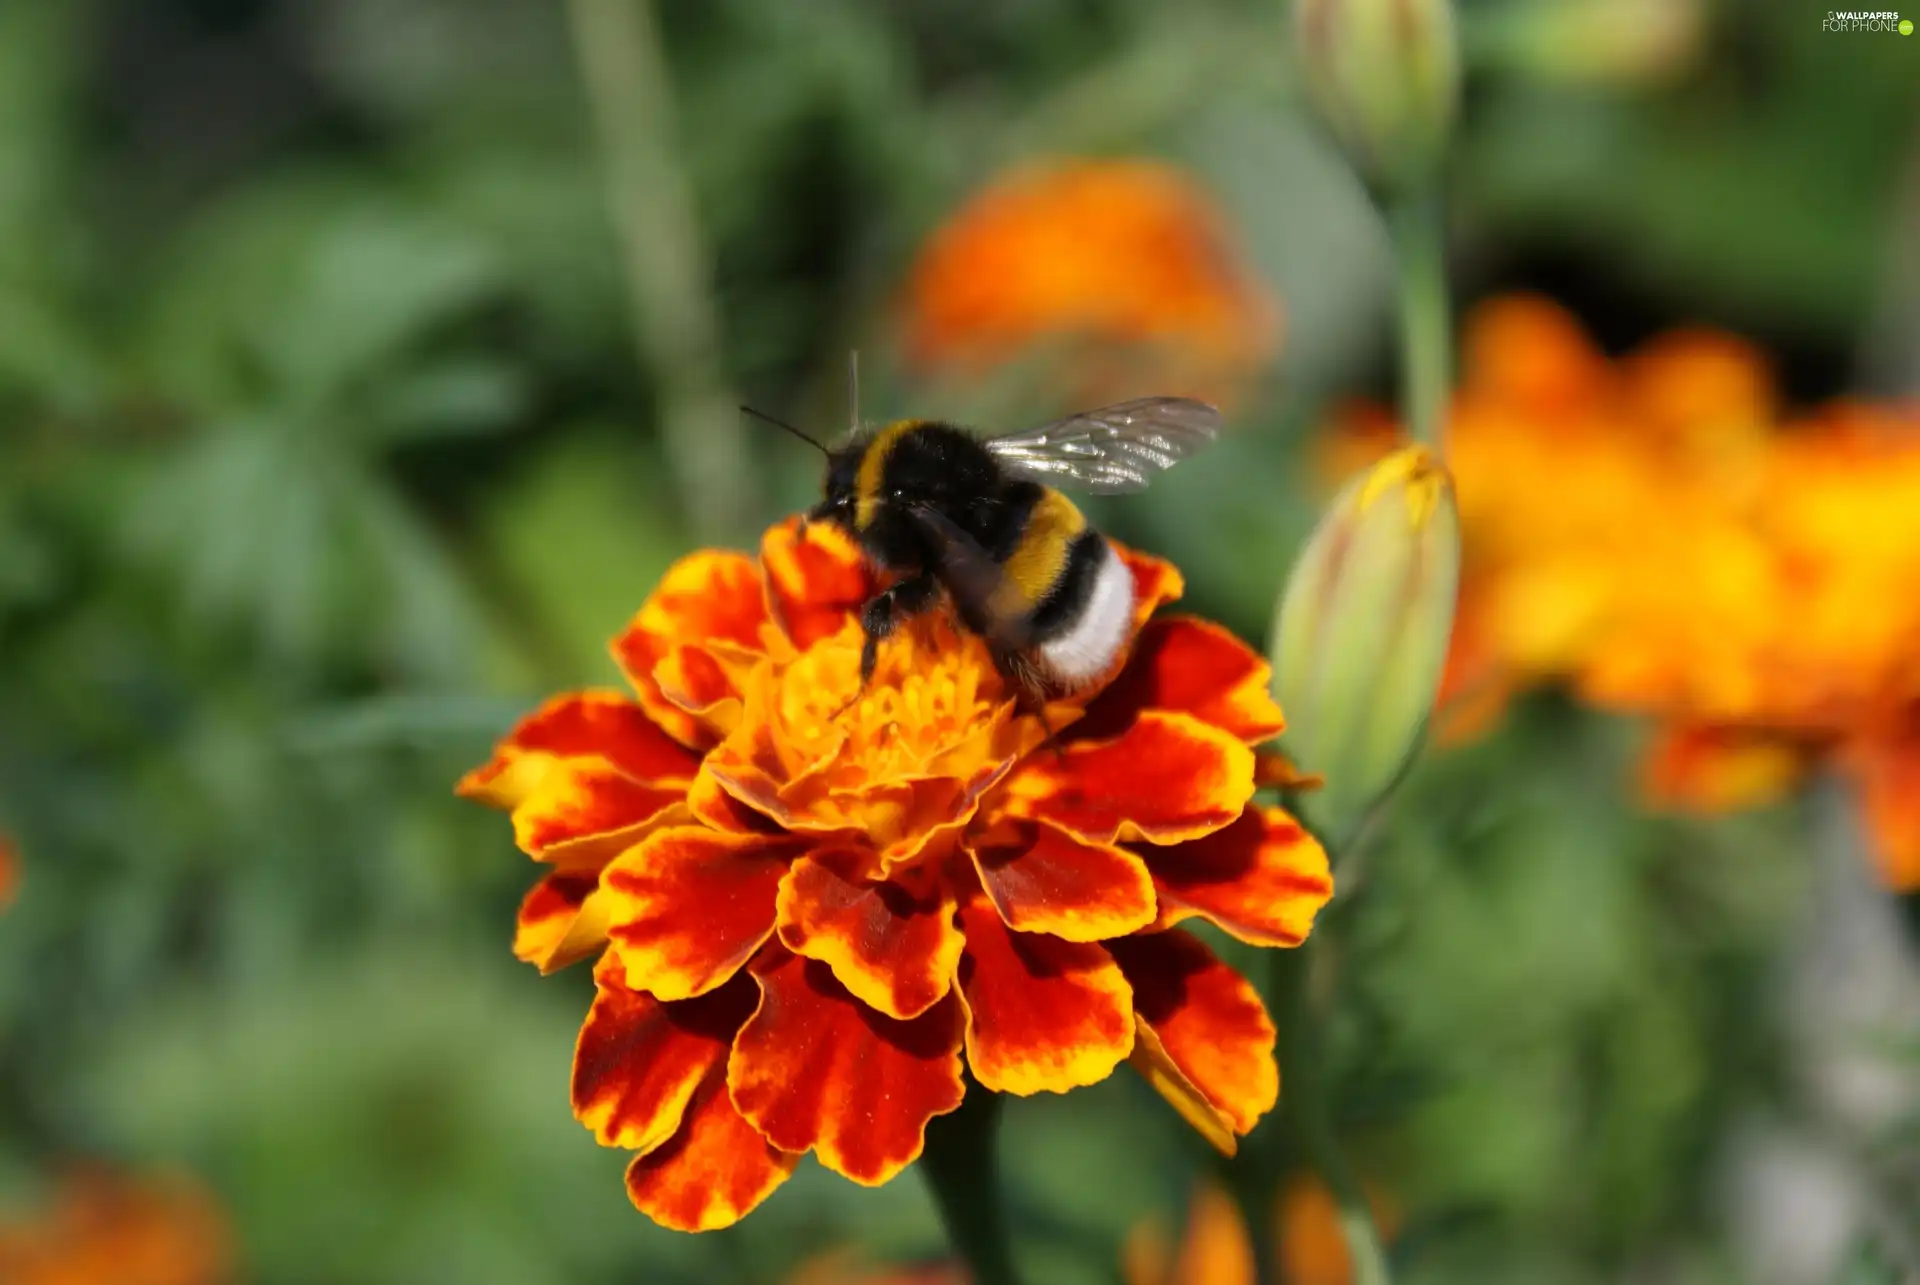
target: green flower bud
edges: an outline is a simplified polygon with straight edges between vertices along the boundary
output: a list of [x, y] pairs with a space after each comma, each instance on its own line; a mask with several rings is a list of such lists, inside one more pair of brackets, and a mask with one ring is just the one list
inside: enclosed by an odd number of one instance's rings
[[1461, 64], [1451, 0], [1297, 0], [1295, 15], [1296, 49], [1310, 95], [1358, 168], [1376, 186], [1392, 191], [1416, 185], [1431, 175], [1442, 156], [1456, 110]]
[[1307, 803], [1309, 814], [1337, 840], [1348, 836], [1396, 785], [1418, 746], [1437, 693], [1452, 628], [1460, 562], [1460, 530], [1452, 480], [1436, 454], [1418, 445], [1402, 449], [1347, 485], [1324, 515], [1298, 557], [1281, 598], [1270, 649], [1276, 694], [1289, 723], [1282, 745], [1302, 770], [1325, 777], [1325, 787]]

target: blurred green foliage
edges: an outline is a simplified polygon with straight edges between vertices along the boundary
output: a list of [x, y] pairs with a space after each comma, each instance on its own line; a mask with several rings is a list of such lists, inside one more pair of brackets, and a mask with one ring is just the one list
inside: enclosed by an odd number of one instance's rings
[[[0, 824], [25, 857], [21, 901], [0, 920], [0, 1176], [22, 1198], [75, 1153], [187, 1166], [213, 1184], [236, 1219], [249, 1278], [265, 1285], [776, 1281], [811, 1249], [857, 1240], [885, 1257], [937, 1253], [937, 1225], [912, 1179], [867, 1192], [811, 1168], [737, 1230], [698, 1239], [660, 1233], [625, 1205], [620, 1163], [569, 1119], [566, 1068], [589, 979], [540, 979], [507, 955], [511, 909], [530, 875], [499, 819], [454, 801], [450, 782], [545, 691], [614, 679], [603, 648], [711, 503], [682, 489], [658, 417], [682, 373], [636, 362], [626, 278], [563, 6], [496, 0], [19, 0], [0, 6]], [[1407, 1212], [1400, 1254], [1414, 1283], [1743, 1280], [1716, 1175], [1741, 1117], [1792, 1100], [1774, 992], [1817, 856], [1797, 809], [1710, 825], [1631, 811], [1631, 729], [1540, 697], [1490, 740], [1433, 757], [1327, 918], [1335, 968], [1336, 1103], [1373, 1176]], [[1257, 640], [1315, 498], [1296, 440], [1329, 395], [1386, 387], [1386, 251], [1360, 189], [1293, 104], [1276, 1], [672, 2], [656, 6], [678, 117], [674, 156], [692, 185], [728, 386], [789, 418], [839, 424], [844, 350], [868, 351], [867, 415], [919, 410], [1035, 420], [1057, 408], [1026, 384], [919, 387], [893, 353], [893, 296], [916, 242], [979, 180], [1027, 155], [1125, 151], [1172, 157], [1212, 187], [1288, 309], [1288, 348], [1235, 437], [1143, 498], [1098, 509], [1113, 531], [1181, 563], [1194, 605]], [[1616, 335], [1702, 315], [1773, 339], [1800, 394], [1837, 393], [1887, 301], [1891, 242], [1920, 226], [1911, 192], [1920, 46], [1822, 35], [1812, 10], [1728, 0], [1679, 71], [1656, 85], [1573, 84], [1511, 60], [1472, 72], [1451, 203], [1466, 294], [1525, 284], [1558, 290]], [[1043, 1282], [1111, 1280], [1124, 1229], [1153, 1214], [1171, 1222], [1207, 1161], [1166, 1110], [1127, 1076], [1067, 1099], [1014, 1103], [1008, 1154], [1024, 1248]], [[815, 484], [806, 455], [770, 441], [751, 450], [757, 525], [800, 503]], [[1920, 1237], [1920, 1120], [1873, 1153], [1899, 1224]], [[1899, 1235], [1860, 1248], [1838, 1280], [1893, 1280]], [[1469, 46], [1503, 10], [1466, 4]]]

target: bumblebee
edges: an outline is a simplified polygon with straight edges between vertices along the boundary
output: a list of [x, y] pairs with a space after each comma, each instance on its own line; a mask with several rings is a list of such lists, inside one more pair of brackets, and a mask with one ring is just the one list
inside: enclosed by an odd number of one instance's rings
[[[1097, 494], [1130, 493], [1214, 439], [1222, 422], [1215, 407], [1184, 398], [1151, 397], [1087, 411], [1029, 429], [983, 438], [950, 423], [907, 419], [861, 433], [837, 450], [812, 443], [828, 457], [824, 498], [804, 519], [839, 526], [854, 538], [877, 569], [894, 578], [860, 613], [865, 639], [861, 661], [861, 690], [872, 680], [880, 644], [906, 620], [948, 599], [960, 624], [985, 639], [997, 667], [1030, 706], [1089, 684], [1107, 671], [1128, 639], [1134, 595], [1131, 573], [1077, 506], [1051, 482], [1073, 483]], [[797, 428], [771, 421], [810, 441]]]

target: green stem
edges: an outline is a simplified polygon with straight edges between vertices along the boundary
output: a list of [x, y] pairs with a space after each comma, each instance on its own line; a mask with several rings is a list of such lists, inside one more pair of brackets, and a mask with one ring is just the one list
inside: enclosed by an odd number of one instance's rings
[[[1344, 1155], [1331, 1128], [1320, 1076], [1319, 1031], [1309, 987], [1317, 939], [1311, 938], [1297, 948], [1272, 952], [1269, 982], [1278, 1037], [1277, 1051], [1283, 1075], [1282, 1127], [1291, 1145], [1285, 1149], [1306, 1156], [1332, 1194], [1354, 1268], [1353, 1285], [1392, 1285], [1388, 1261], [1364, 1193]], [[1275, 1221], [1271, 1200], [1264, 1215], [1269, 1226]]]
[[1396, 260], [1399, 289], [1399, 310], [1403, 371], [1401, 410], [1415, 440], [1434, 447], [1439, 446], [1451, 377], [1451, 320], [1445, 264], [1444, 223], [1441, 202], [1432, 190], [1388, 199], [1386, 215]]
[[971, 1083], [959, 1110], [929, 1122], [925, 1148], [918, 1165], [932, 1193], [951, 1244], [968, 1269], [970, 1285], [1020, 1285], [1021, 1279], [1014, 1266], [1003, 1215], [995, 1155], [1000, 1096]]
[[753, 509], [748, 455], [735, 400], [728, 392], [719, 353], [718, 328], [706, 275], [708, 261], [690, 181], [679, 158], [670, 79], [650, 0], [570, 0], [569, 12], [577, 56], [600, 139], [610, 204], [642, 361], [658, 391], [662, 438], [669, 465], [690, 517], [707, 537], [738, 538]]

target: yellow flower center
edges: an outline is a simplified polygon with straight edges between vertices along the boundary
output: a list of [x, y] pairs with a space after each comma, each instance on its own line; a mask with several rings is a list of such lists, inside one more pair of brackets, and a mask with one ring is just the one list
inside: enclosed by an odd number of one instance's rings
[[931, 617], [909, 623], [882, 643], [875, 676], [863, 693], [859, 684], [860, 632], [853, 626], [793, 659], [781, 674], [775, 712], [782, 739], [803, 770], [828, 757], [834, 758], [835, 785], [847, 786], [896, 780], [936, 770], [943, 774], [979, 766], [978, 762], [958, 762], [954, 750], [992, 728], [998, 711], [1009, 695], [984, 646], [974, 637], [959, 634], [946, 621]]

